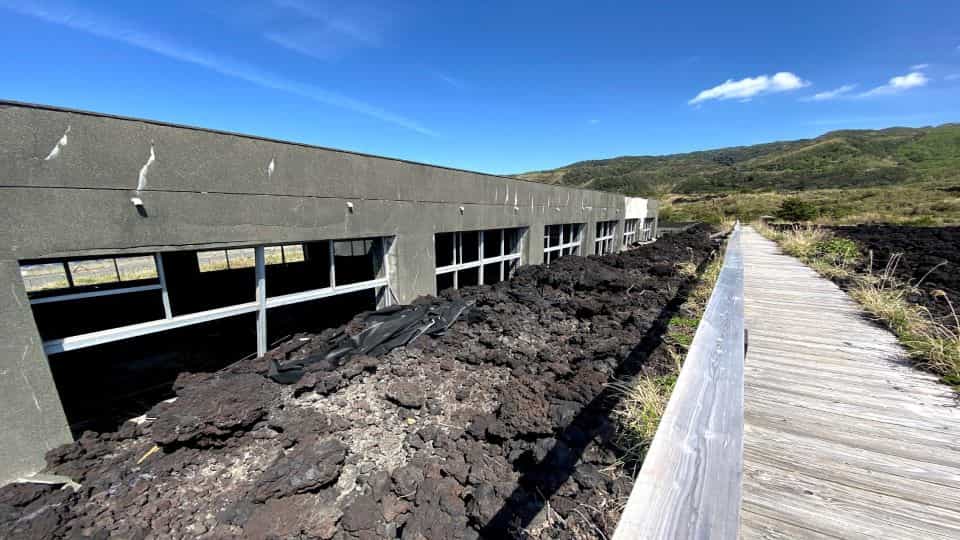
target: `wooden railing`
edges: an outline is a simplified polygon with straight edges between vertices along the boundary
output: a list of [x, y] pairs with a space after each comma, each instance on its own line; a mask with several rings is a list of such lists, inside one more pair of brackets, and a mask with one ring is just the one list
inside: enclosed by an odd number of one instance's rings
[[743, 263], [740, 246], [740, 228], [738, 223], [729, 239], [721, 271], [662, 419], [614, 535], [613, 540], [694, 538], [735, 539], [739, 532], [743, 453], [743, 376], [745, 349], [743, 294]]

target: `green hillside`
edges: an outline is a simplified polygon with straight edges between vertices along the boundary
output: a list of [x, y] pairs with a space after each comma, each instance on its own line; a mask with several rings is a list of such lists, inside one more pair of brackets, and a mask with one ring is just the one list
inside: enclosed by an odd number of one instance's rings
[[663, 196], [667, 194], [704, 194], [776, 192], [885, 186], [925, 182], [952, 182], [960, 179], [960, 124], [945, 124], [937, 127], [915, 128], [892, 128], [880, 130], [848, 130], [829, 132], [817, 138], [663, 156], [630, 156], [575, 163], [555, 170], [525, 173], [516, 176], [536, 181], [647, 196]]

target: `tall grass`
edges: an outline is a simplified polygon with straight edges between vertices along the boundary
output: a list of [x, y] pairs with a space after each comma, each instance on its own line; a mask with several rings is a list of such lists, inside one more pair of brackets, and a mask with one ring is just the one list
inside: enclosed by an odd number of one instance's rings
[[891, 330], [905, 347], [913, 360], [921, 367], [940, 376], [942, 381], [960, 389], [960, 318], [949, 297], [942, 291], [933, 291], [934, 300], [943, 301], [950, 316], [943, 318], [936, 317], [926, 308], [909, 300], [921, 294], [922, 279], [914, 283], [899, 280], [896, 276], [896, 269], [903, 255], [894, 254], [880, 273], [874, 273], [870, 264], [867, 272], [858, 272], [854, 269], [862, 256], [855, 243], [815, 226], [799, 227], [784, 231], [779, 231], [759, 223], [755, 228], [763, 235], [779, 243], [785, 252], [800, 259], [825, 276], [832, 278], [843, 278], [848, 292], [865, 310]]
[[[722, 258], [717, 256], [702, 270], [695, 285], [680, 309], [680, 313], [669, 321], [663, 345], [665, 351], [671, 360], [670, 365], [660, 367], [662, 372], [657, 374], [642, 373], [632, 380], [620, 382], [613, 385], [623, 394], [620, 403], [614, 414], [618, 421], [618, 444], [624, 452], [623, 462], [639, 468], [654, 437], [675, 385], [686, 353], [690, 345], [722, 267]], [[696, 277], [696, 265], [690, 261], [676, 265], [680, 274], [691, 278]]]

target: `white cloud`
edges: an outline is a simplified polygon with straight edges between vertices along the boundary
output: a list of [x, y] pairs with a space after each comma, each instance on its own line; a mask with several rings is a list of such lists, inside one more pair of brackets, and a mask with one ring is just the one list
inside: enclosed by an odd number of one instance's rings
[[789, 72], [778, 72], [772, 76], [762, 75], [755, 77], [749, 77], [735, 81], [730, 79], [719, 85], [702, 91], [687, 103], [694, 105], [710, 100], [720, 100], [737, 99], [743, 101], [748, 101], [757, 95], [781, 92], [807, 87], [810, 83]]
[[817, 93], [812, 96], [802, 98], [802, 101], [823, 101], [835, 99], [843, 96], [847, 94], [851, 91], [856, 88], [857, 84], [847, 84], [832, 90]]
[[920, 64], [917, 64], [910, 66], [910, 70], [913, 71], [920, 71], [928, 68], [930, 64], [924, 63]]
[[91, 12], [85, 12], [63, 4], [39, 4], [35, 2], [11, 2], [7, 0], [0, 0], [0, 6], [11, 11], [102, 38], [120, 42], [178, 61], [199, 66], [222, 75], [244, 81], [261, 87], [294, 95], [324, 104], [348, 110], [408, 129], [429, 136], [436, 136], [436, 133], [412, 120], [361, 101], [314, 86], [275, 75], [248, 64], [183, 44], [164, 36], [143, 31], [121, 20], [104, 17]]
[[[279, 14], [285, 22], [285, 28], [263, 33], [266, 39], [276, 44], [304, 55], [324, 60], [333, 58], [343, 51], [358, 47], [378, 47], [382, 45], [382, 29], [389, 17], [384, 13], [366, 6], [361, 3], [347, 3], [335, 9], [331, 6], [323, 3], [317, 4], [306, 3], [300, 0], [273, 0], [274, 11]], [[284, 11], [294, 16], [283, 16]]]
[[459, 79], [445, 74], [437, 71], [433, 71], [432, 75], [439, 80], [456, 89], [461, 90], [467, 88], [467, 84], [463, 81]]
[[909, 89], [924, 86], [930, 81], [923, 73], [917, 72], [912, 72], [901, 76], [896, 76], [890, 79], [888, 83], [859, 94], [859, 97], [869, 97], [881, 95], [888, 95], [900, 93]]
[[954, 74], [949, 74], [944, 77], [946, 81], [952, 81], [960, 79], [960, 73], [952, 73]]
[[598, 119], [590, 119], [588, 123], [592, 125], [596, 125], [600, 123], [600, 120]]

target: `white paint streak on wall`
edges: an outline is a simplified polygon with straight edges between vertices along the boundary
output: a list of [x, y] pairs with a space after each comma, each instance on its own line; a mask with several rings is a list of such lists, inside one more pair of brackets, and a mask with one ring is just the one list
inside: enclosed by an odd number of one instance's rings
[[509, 185], [507, 185], [506, 190], [504, 204], [508, 204], [509, 202]]
[[139, 171], [138, 182], [136, 189], [137, 193], [145, 188], [147, 184], [147, 175], [150, 167], [156, 160], [154, 148], [151, 143], [149, 156], [146, 162]]
[[272, 158], [267, 167], [267, 169], [268, 179], [272, 179], [272, 176], [275, 170], [275, 158]]
[[11, 293], [17, 304], [19, 308], [23, 308], [24, 307], [17, 292], [16, 285], [15, 283], [11, 283]]
[[24, 349], [21, 358], [21, 365], [19, 370], [22, 378], [25, 384], [29, 389], [37, 410], [42, 413], [42, 408], [36, 395], [36, 392], [28, 377], [24, 371], [23, 366], [26, 360], [26, 357], [29, 351], [29, 344], [24, 346]]
[[60, 153], [62, 148], [67, 147], [69, 140], [68, 135], [71, 131], [71, 127], [72, 126], [68, 125], [64, 133], [60, 139], [56, 143], [49, 153], [44, 159], [46, 161], [56, 158]]
[[518, 206], [518, 191], [515, 191], [514, 205], [515, 207]]

